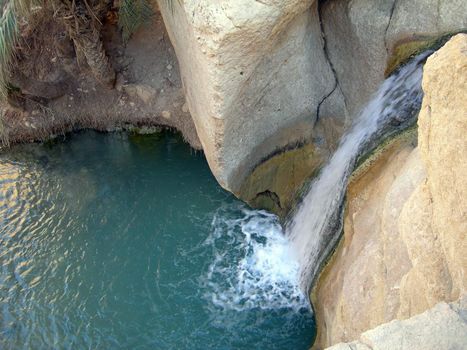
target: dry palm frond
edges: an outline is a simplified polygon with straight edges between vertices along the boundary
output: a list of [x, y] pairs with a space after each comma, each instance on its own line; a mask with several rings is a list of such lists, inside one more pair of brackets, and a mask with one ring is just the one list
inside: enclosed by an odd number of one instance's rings
[[147, 23], [151, 18], [153, 14], [153, 10], [150, 3], [146, 0], [122, 0], [119, 10], [119, 16], [118, 23], [121, 30], [124, 42], [127, 42], [133, 33], [135, 33], [140, 26]]
[[4, 116], [5, 112], [4, 108], [0, 108], [0, 149], [3, 145], [3, 147], [9, 147], [9, 140], [7, 131], [4, 124], [5, 117]]
[[78, 55], [84, 57], [91, 70], [94, 77], [104, 85], [110, 88], [113, 87], [115, 80], [115, 73], [106, 54], [101, 37], [101, 30], [102, 24], [100, 19], [106, 11], [108, 2], [99, 0], [90, 2], [86, 0], [58, 1], [53, 0], [52, 3], [56, 17], [65, 27], [70, 37], [73, 41]]
[[[29, 15], [34, 5], [39, 4], [34, 0], [0, 0], [0, 100], [6, 100], [10, 91], [13, 87], [9, 84], [10, 71], [13, 64], [18, 43], [19, 28], [18, 25], [20, 19]], [[5, 116], [5, 110], [2, 105], [0, 112], [0, 142], [4, 145], [8, 146], [8, 134], [4, 124]]]
[[[11, 65], [15, 47], [17, 40], [17, 18], [15, 4], [12, 2], [8, 3], [2, 3], [2, 11], [0, 21], [0, 100], [6, 100], [8, 93], [9, 70]], [[0, 141], [3, 146], [8, 146], [8, 136], [4, 124], [4, 108], [1, 108], [0, 113]]]

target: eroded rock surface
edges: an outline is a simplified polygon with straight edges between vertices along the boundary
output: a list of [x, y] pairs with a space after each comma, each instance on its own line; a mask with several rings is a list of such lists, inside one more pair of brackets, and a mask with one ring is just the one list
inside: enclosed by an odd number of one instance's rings
[[467, 342], [467, 319], [466, 315], [467, 305], [467, 296], [465, 296], [458, 301], [448, 304], [443, 301], [422, 314], [413, 317], [403, 321], [395, 320], [366, 332], [361, 335], [359, 340], [349, 343], [341, 343], [326, 349], [331, 350], [393, 350], [397, 349], [404, 350], [437, 350], [441, 349], [450, 350], [459, 350], [464, 349]]
[[[466, 292], [467, 244], [467, 204], [463, 199], [467, 194], [467, 78], [467, 34], [459, 34], [451, 39], [443, 48], [429, 58], [424, 68], [423, 87], [425, 95], [419, 117], [418, 148], [409, 142], [397, 143], [383, 154], [377, 161], [350, 184], [347, 195], [348, 201], [344, 227], [344, 237], [330, 262], [321, 275], [313, 295], [318, 327], [316, 349], [369, 336], [364, 331], [395, 319], [406, 319], [425, 311], [441, 301], [451, 302], [461, 297]], [[402, 328], [398, 338], [405, 342], [398, 345], [389, 337], [385, 346], [374, 348], [403, 349], [418, 342], [413, 333]], [[392, 333], [401, 323], [397, 320], [387, 331]], [[462, 347], [467, 345], [464, 328], [464, 338], [460, 339]]]

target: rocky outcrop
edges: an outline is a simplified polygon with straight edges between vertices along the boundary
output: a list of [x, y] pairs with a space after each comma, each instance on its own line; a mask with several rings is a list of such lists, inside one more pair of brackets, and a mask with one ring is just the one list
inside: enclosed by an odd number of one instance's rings
[[[402, 138], [389, 145], [371, 165], [357, 172], [348, 189], [347, 196], [348, 200], [344, 225], [344, 235], [333, 257], [321, 274], [312, 296], [316, 311], [318, 335], [315, 347], [319, 348], [367, 337], [366, 331], [394, 319], [406, 319], [425, 311], [441, 301], [455, 301], [466, 292], [467, 203], [461, 199], [467, 196], [467, 104], [465, 98], [467, 94], [467, 34], [459, 34], [451, 39], [443, 48], [429, 58], [424, 68], [423, 87], [425, 94], [419, 118], [418, 147], [408, 138]], [[402, 345], [394, 347], [390, 336], [384, 348], [403, 349]], [[391, 331], [401, 325], [397, 321], [385, 330]], [[417, 339], [404, 340], [408, 345]], [[463, 346], [467, 346], [467, 338], [462, 339]]]
[[359, 340], [349, 343], [341, 343], [331, 347], [327, 350], [392, 350], [396, 349], [405, 350], [413, 350], [417, 349], [430, 350], [437, 350], [441, 349], [450, 350], [459, 350], [464, 349], [467, 341], [467, 320], [466, 316], [467, 304], [467, 297], [465, 296], [458, 301], [450, 304], [442, 302], [424, 313], [403, 321], [396, 320], [366, 332], [361, 335]]
[[[364, 0], [348, 1], [280, 0], [215, 2], [208, 0], [194, 1], [159, 2], [169, 34], [176, 51], [189, 108], [211, 169], [221, 185], [251, 203], [276, 208], [286, 212], [295, 193], [335, 148], [340, 137], [357, 111], [361, 108], [384, 78], [388, 65], [394, 67], [419, 48], [433, 44], [433, 40], [448, 32], [459, 31], [467, 27], [466, 17], [461, 15], [467, 11], [466, 3], [460, 0], [445, 2], [426, 0], [416, 6], [410, 1], [392, 0], [375, 1]], [[287, 184], [287, 172], [278, 172], [275, 182], [269, 180], [274, 174], [278, 160], [272, 160], [276, 155], [297, 166], [299, 177]], [[303, 162], [302, 152], [296, 149], [313, 149], [315, 160]]]
[[159, 3], [178, 57], [188, 103], [193, 118], [211, 169], [222, 186], [236, 192], [245, 178], [262, 160], [288, 146], [310, 140], [316, 118], [316, 109], [326, 95], [332, 91], [334, 83], [333, 73], [324, 53], [316, 2], [311, 0], [272, 0], [258, 1], [244, 0], [225, 2], [203, 0], [194, 2], [175, 2], [172, 9], [164, 0]]
[[425, 96], [419, 119], [419, 149], [427, 171], [427, 190], [431, 194], [432, 214], [432, 230], [440, 239], [446, 258], [447, 268], [453, 277], [452, 292], [455, 296], [467, 288], [467, 242], [466, 238], [467, 228], [467, 202], [461, 199], [467, 198], [467, 55], [467, 34], [456, 36], [441, 50], [433, 55], [428, 61], [424, 74], [423, 87], [425, 92]]

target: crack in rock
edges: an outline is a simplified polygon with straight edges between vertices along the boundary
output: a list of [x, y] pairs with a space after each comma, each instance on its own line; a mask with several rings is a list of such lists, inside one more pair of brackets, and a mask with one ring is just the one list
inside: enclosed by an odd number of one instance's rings
[[388, 39], [387, 37], [388, 33], [392, 20], [397, 4], [398, 0], [394, 0], [390, 11], [389, 18], [385, 31], [384, 36], [384, 43], [387, 55], [389, 56], [389, 52]]
[[336, 70], [334, 66], [330, 57], [327, 40], [324, 27], [323, 21], [322, 10], [322, 6], [327, 2], [325, 0], [318, 2], [318, 16], [321, 34], [323, 42], [323, 51], [325, 58], [328, 63], [331, 70], [333, 74], [335, 82], [333, 87], [331, 91], [325, 95], [322, 99], [318, 104], [316, 112], [316, 122], [318, 122], [320, 118], [320, 112], [322, 104], [334, 93], [337, 88], [339, 89], [342, 95], [344, 103], [345, 108], [347, 109], [347, 104], [345, 96], [339, 82]]

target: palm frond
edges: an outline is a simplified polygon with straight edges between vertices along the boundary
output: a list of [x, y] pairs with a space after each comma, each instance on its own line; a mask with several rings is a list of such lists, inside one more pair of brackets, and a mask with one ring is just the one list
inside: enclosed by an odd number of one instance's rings
[[[17, 48], [19, 31], [18, 23], [21, 18], [28, 16], [38, 0], [0, 0], [0, 100], [6, 100], [12, 87], [9, 83], [10, 70], [14, 60], [16, 46]], [[8, 133], [4, 124], [5, 116], [5, 109], [1, 107], [0, 114], [0, 143], [4, 146], [8, 146]]]
[[6, 98], [8, 91], [8, 78], [11, 65], [14, 57], [19, 32], [18, 25], [18, 20], [29, 15], [33, 7], [38, 4], [37, 0], [1, 0], [0, 3], [0, 82], [0, 98]]
[[153, 10], [150, 3], [146, 0], [122, 0], [119, 10], [118, 15], [118, 23], [120, 28], [122, 32], [123, 39], [125, 43], [128, 41], [132, 34], [136, 32], [141, 25], [148, 23], [153, 15]]
[[6, 97], [8, 89], [8, 81], [9, 71], [12, 60], [17, 39], [17, 34], [18, 30], [17, 25], [17, 17], [16, 8], [14, 2], [9, 2], [3, 9], [2, 17], [0, 19], [0, 97]]
[[5, 112], [4, 108], [0, 108], [0, 148], [1, 146], [5, 147], [9, 147], [9, 142], [8, 133], [6, 129], [4, 121], [5, 119]]
[[12, 3], [15, 9], [15, 12], [18, 17], [24, 17], [30, 14], [35, 5], [39, 5], [38, 1], [36, 0], [8, 0], [8, 3]]

